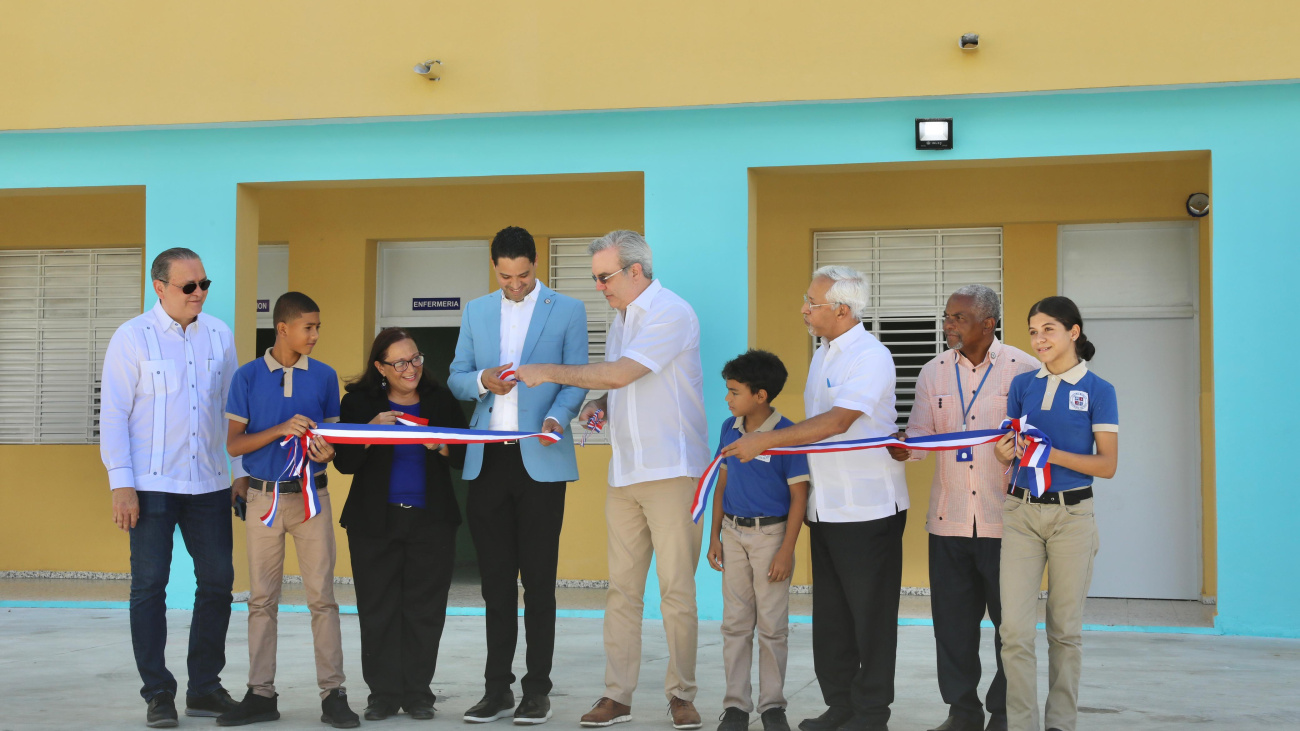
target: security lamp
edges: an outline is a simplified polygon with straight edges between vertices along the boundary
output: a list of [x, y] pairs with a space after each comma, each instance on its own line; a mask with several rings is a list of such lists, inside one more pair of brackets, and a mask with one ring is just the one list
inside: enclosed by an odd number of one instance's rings
[[427, 77], [432, 81], [436, 81], [440, 80], [440, 76], [429, 76], [436, 66], [442, 66], [441, 60], [432, 59], [424, 62], [413, 67], [413, 71], [418, 74]]
[[1193, 217], [1199, 218], [1208, 215], [1210, 206], [1209, 196], [1204, 193], [1194, 193], [1187, 198], [1186, 205], [1187, 212]]
[[962, 35], [959, 41], [959, 47], [963, 50], [976, 50], [979, 46], [979, 34], [975, 33], [967, 33]]
[[915, 120], [916, 126], [916, 150], [948, 150], [953, 149], [953, 118], [939, 118], [923, 119], [919, 118]]

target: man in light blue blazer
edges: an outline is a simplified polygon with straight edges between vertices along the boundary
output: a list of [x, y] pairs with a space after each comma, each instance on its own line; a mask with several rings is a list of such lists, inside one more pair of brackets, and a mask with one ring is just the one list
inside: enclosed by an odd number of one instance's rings
[[[533, 439], [503, 444], [469, 445], [463, 475], [470, 482], [466, 517], [477, 552], [486, 612], [487, 652], [484, 697], [464, 714], [464, 721], [482, 723], [513, 715], [515, 724], [541, 724], [551, 717], [549, 697], [556, 616], [555, 586], [566, 483], [578, 478], [573, 436], [567, 427], [581, 408], [587, 389], [548, 383], [531, 389], [507, 373], [523, 363], [587, 364], [588, 356], [586, 307], [578, 300], [555, 292], [536, 280], [536, 246], [531, 234], [519, 227], [509, 227], [497, 233], [490, 247], [499, 290], [467, 304], [448, 383], [455, 397], [476, 403], [470, 428], [500, 431], [551, 432], [563, 435], [560, 442], [552, 444]], [[517, 708], [514, 703], [512, 661], [517, 647], [518, 576], [524, 588], [527, 675], [520, 681], [523, 697]]]

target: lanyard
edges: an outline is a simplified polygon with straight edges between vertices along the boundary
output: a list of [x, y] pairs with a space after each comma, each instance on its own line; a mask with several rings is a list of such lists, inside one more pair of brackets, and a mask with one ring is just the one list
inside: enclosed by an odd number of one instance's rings
[[954, 365], [959, 396], [961, 400], [962, 412], [962, 430], [965, 431], [968, 429], [967, 417], [992, 370], [993, 366], [992, 359], [989, 357], [989, 366], [974, 393], [969, 408], [965, 402], [963, 388], [961, 384], [961, 371], [959, 363], [960, 355], [955, 355]]

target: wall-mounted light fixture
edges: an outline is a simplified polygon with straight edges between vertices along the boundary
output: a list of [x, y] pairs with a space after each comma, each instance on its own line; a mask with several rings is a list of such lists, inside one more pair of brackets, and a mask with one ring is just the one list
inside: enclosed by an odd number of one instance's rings
[[948, 150], [953, 149], [953, 118], [934, 118], [926, 119], [918, 118], [915, 120], [916, 150]]
[[431, 59], [414, 66], [413, 71], [419, 75], [424, 76], [431, 81], [440, 81], [440, 76], [432, 74], [440, 73], [437, 67], [442, 65], [441, 60]]
[[978, 50], [980, 38], [978, 33], [966, 33], [961, 36], [959, 40], [959, 48], [966, 51]]
[[1210, 208], [1210, 200], [1208, 195], [1204, 193], [1194, 193], [1189, 196], [1186, 202], [1186, 211], [1193, 217], [1199, 218], [1208, 215]]

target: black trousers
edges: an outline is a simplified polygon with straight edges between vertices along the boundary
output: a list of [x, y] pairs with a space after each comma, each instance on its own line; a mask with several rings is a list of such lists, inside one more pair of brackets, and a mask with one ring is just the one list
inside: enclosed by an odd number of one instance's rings
[[906, 521], [906, 510], [892, 516], [870, 521], [841, 523], [815, 522], [810, 525], [813, 580], [813, 665], [827, 706], [850, 709], [865, 723], [887, 723], [894, 694], [899, 599], [902, 568], [902, 537]]
[[1001, 658], [1001, 638], [997, 628], [1001, 622], [999, 575], [1001, 538], [931, 536], [929, 538], [929, 566], [932, 612], [936, 643], [938, 682], [943, 699], [950, 707], [952, 715], [984, 716], [977, 690], [982, 671], [980, 656], [980, 625], [986, 610], [995, 628], [995, 654], [997, 671], [985, 698], [987, 712], [996, 715], [1006, 715], [1006, 681]]
[[432, 519], [425, 510], [388, 505], [387, 535], [375, 536], [349, 531], [349, 549], [352, 562], [360, 627], [363, 678], [370, 690], [369, 703], [381, 702], [396, 705], [433, 704], [436, 698], [430, 687], [435, 671], [454, 565], [456, 525]]
[[494, 693], [510, 688], [515, 679], [512, 668], [518, 637], [518, 580], [522, 581], [524, 592], [527, 673], [521, 683], [523, 694], [548, 694], [552, 688], [551, 673], [555, 639], [556, 600], [555, 595], [559, 541], [563, 521], [566, 482], [537, 482], [527, 474], [518, 445], [487, 444], [480, 475], [471, 481], [467, 504], [467, 520], [477, 553], [486, 615], [487, 655], [484, 678], [487, 692]]

